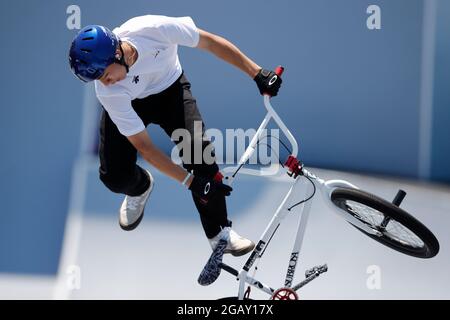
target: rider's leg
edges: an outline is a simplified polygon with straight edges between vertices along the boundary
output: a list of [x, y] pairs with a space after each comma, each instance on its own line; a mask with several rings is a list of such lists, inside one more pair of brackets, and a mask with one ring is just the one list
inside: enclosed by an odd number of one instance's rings
[[141, 194], [149, 187], [150, 181], [142, 168], [136, 164], [137, 158], [137, 151], [127, 138], [120, 133], [115, 125], [110, 118], [107, 112], [103, 110], [100, 123], [100, 136], [99, 153], [100, 163], [99, 174], [100, 180], [104, 183], [107, 188], [116, 193], [120, 193], [132, 196], [136, 196]]
[[[159, 94], [164, 105], [158, 107], [158, 123], [171, 138], [173, 132], [178, 129], [185, 129], [190, 137], [190, 150], [180, 150], [180, 156], [183, 162], [184, 168], [196, 175], [207, 177], [212, 179], [220, 169], [215, 161], [209, 164], [204, 161], [203, 156], [203, 150], [208, 147], [211, 143], [204, 134], [204, 126], [202, 118], [190, 90], [190, 84], [183, 74], [170, 88]], [[227, 212], [225, 196], [218, 196], [211, 200], [206, 204], [202, 202], [200, 198], [192, 194], [193, 199], [200, 216], [203, 228], [207, 237], [212, 238], [218, 234], [223, 228], [231, 225], [227, 218]], [[195, 156], [194, 151], [202, 151], [202, 155]], [[195, 144], [202, 147], [198, 150], [195, 150]], [[180, 149], [183, 144], [178, 144]]]
[[116, 193], [126, 194], [126, 196], [119, 211], [119, 223], [123, 230], [133, 230], [141, 221], [144, 211], [145, 204], [151, 192], [153, 183], [153, 179], [150, 173], [140, 167], [136, 164], [137, 156], [137, 151], [127, 138], [120, 133], [117, 127], [110, 118], [107, 112], [103, 110], [100, 125], [100, 142], [99, 149], [100, 165], [99, 172], [100, 180], [104, 183], [107, 188]]

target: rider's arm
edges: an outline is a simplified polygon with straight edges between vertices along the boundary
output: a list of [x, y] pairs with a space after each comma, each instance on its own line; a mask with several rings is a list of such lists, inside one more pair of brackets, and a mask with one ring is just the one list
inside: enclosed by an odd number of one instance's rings
[[[154, 145], [149, 136], [146, 130], [145, 130], [137, 134], [127, 137], [132, 144], [137, 149], [144, 159], [157, 169], [167, 175], [180, 182], [184, 180], [188, 173], [181, 167], [173, 163], [169, 157], [167, 156]], [[205, 201], [207, 202], [209, 198], [214, 197], [215, 194], [220, 193], [226, 196], [230, 195], [232, 188], [220, 182], [218, 182], [205, 178], [191, 175], [185, 185], [194, 193]]]
[[199, 42], [197, 47], [207, 51], [235, 66], [241, 70], [246, 73], [253, 79], [258, 73], [262, 68], [244, 54], [233, 44], [229, 41], [217, 35], [207, 32], [203, 30], [199, 29]]
[[[187, 174], [186, 170], [172, 162], [170, 158], [166, 155], [158, 148], [154, 145], [149, 136], [146, 130], [134, 135], [127, 137], [128, 139], [138, 151], [144, 159], [157, 169], [163, 173], [173, 178], [181, 183], [185, 178]], [[192, 175], [186, 183], [185, 185], [189, 187], [192, 181]]]

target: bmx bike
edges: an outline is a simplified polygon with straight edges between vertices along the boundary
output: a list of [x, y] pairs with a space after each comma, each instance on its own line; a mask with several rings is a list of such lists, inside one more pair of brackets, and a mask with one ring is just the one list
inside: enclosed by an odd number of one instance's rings
[[[297, 157], [298, 151], [298, 143], [271, 105], [270, 96], [266, 94], [263, 98], [267, 113], [244, 153], [236, 166], [222, 168], [224, 182], [231, 185], [235, 178], [238, 171], [245, 174], [264, 176], [261, 170], [242, 168], [251, 156], [263, 135], [264, 130], [271, 119], [273, 119], [291, 143], [292, 151], [283, 144], [291, 153], [282, 167], [292, 179], [291, 186], [275, 212], [248, 259], [239, 271], [223, 262], [223, 255], [227, 244], [228, 238], [221, 239], [209, 258], [198, 279], [200, 285], [210, 285], [218, 278], [222, 269], [236, 277], [239, 282], [237, 300], [249, 299], [250, 287], [254, 287], [266, 293], [274, 300], [298, 300], [297, 291], [329, 269], [326, 264], [313, 267], [305, 272], [305, 279], [294, 285], [294, 276], [310, 211], [313, 196], [319, 190], [324, 201], [332, 211], [338, 214], [357, 229], [378, 242], [399, 252], [418, 258], [433, 258], [439, 251], [439, 242], [430, 230], [419, 221], [400, 207], [406, 193], [400, 189], [392, 202], [383, 199], [360, 189], [356, 186], [344, 180], [331, 180], [325, 181], [306, 169]], [[288, 264], [284, 285], [280, 287], [274, 288], [249, 275], [249, 272], [257, 260], [262, 258], [272, 238], [283, 220], [295, 208], [299, 208], [299, 219], [297, 232]], [[303, 200], [294, 204], [290, 201], [292, 196], [301, 185], [300, 180], [305, 181], [307, 194], [311, 195]], [[274, 70], [278, 77], [282, 75], [284, 68], [280, 66]]]

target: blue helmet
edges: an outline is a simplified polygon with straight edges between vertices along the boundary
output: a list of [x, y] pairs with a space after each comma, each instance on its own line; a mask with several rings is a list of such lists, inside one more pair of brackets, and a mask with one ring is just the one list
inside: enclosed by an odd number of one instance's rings
[[101, 77], [108, 66], [116, 61], [116, 51], [120, 43], [118, 37], [108, 29], [102, 26], [96, 25], [92, 25], [82, 28], [72, 42], [69, 54], [69, 61], [72, 72], [83, 82], [87, 82], [95, 80]]

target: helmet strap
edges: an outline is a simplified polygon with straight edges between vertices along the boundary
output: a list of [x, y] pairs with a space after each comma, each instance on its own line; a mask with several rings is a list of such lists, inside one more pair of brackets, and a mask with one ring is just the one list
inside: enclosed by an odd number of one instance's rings
[[121, 57], [120, 59], [116, 59], [116, 62], [122, 65], [126, 68], [126, 72], [129, 73], [129, 67], [125, 61], [125, 57], [124, 52], [122, 48], [122, 41], [119, 40], [119, 48], [121, 52]]

